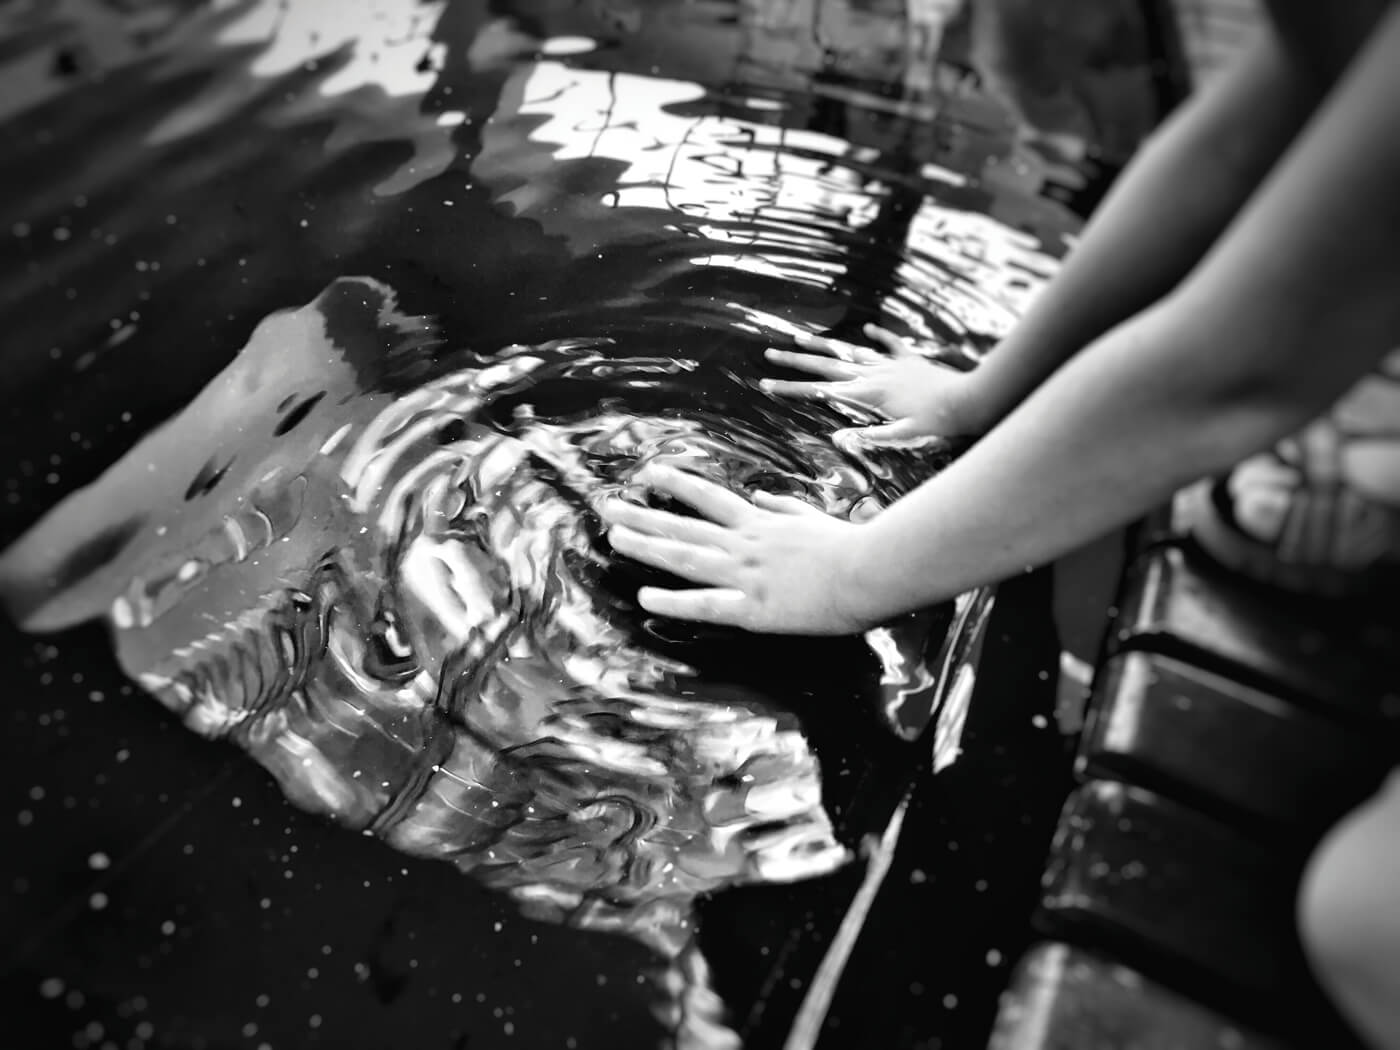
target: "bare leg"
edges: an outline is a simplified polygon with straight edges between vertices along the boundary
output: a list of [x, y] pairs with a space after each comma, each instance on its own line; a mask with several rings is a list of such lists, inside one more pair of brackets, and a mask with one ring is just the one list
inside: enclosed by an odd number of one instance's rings
[[1353, 1027], [1377, 1050], [1400, 1050], [1400, 775], [1397, 771], [1373, 798], [1350, 814], [1328, 834], [1310, 860], [1299, 898], [1300, 930], [1308, 957], [1318, 978]]

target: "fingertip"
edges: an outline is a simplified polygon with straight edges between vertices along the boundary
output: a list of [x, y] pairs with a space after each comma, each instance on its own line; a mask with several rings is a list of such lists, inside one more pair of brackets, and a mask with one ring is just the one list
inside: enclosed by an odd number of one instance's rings
[[646, 484], [648, 489], [654, 492], [674, 496], [677, 486], [683, 485], [687, 474], [679, 468], [666, 464], [654, 463], [647, 466]]

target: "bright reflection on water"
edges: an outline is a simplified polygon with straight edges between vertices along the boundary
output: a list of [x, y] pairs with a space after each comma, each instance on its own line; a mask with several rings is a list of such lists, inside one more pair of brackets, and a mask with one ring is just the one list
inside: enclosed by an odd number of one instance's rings
[[[291, 800], [412, 854], [446, 859], [543, 919], [626, 933], [657, 951], [656, 1011], [681, 1046], [733, 1044], [695, 937], [695, 898], [737, 883], [812, 879], [848, 863], [860, 828], [839, 834], [824, 768], [803, 727], [812, 705], [835, 698], [844, 718], [878, 717], [890, 738], [932, 741], [937, 769], [955, 761], [987, 595], [975, 595], [842, 644], [779, 643], [648, 620], [631, 601], [644, 572], [611, 556], [594, 510], [648, 462], [669, 460], [742, 490], [794, 492], [835, 515], [867, 516], [946, 462], [947, 449], [856, 454], [829, 441], [845, 409], [777, 402], [757, 391], [762, 348], [801, 331], [844, 331], [874, 318], [923, 340], [930, 353], [968, 368], [994, 344], [1050, 273], [1072, 219], [1023, 189], [1034, 180], [978, 127], [920, 66], [899, 95], [862, 93], [861, 80], [788, 83], [818, 56], [799, 5], [626, 3], [486, 5], [375, 1], [154, 3], [125, 18], [98, 1], [7, 8], [5, 32], [59, 31], [92, 80], [46, 77], [22, 50], [3, 72], [28, 78], [5, 105], [24, 142], [25, 187], [4, 205], [25, 266], [7, 265], [2, 311], [25, 345], [54, 347], [49, 360], [17, 360], [14, 377], [36, 396], [10, 414], [40, 435], [55, 404], [85, 419], [174, 416], [114, 463], [93, 448], [74, 476], [105, 474], [58, 506], [0, 559], [0, 587], [15, 616], [36, 631], [106, 616], [123, 669], [202, 734], [235, 742], [271, 771]], [[830, 684], [831, 698], [791, 685], [801, 667]], [[8, 487], [39, 502], [27, 460]], [[106, 91], [124, 118], [105, 126], [94, 94]]]

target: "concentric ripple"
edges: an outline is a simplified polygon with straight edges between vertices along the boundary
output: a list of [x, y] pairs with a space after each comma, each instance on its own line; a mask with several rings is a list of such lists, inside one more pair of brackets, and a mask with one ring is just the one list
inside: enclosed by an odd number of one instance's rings
[[[841, 867], [863, 835], [886, 826], [907, 767], [865, 778], [870, 742], [944, 766], [956, 758], [985, 593], [884, 626], [858, 641], [807, 648], [646, 618], [632, 600], [650, 572], [611, 554], [594, 510], [649, 461], [668, 460], [736, 489], [791, 492], [835, 515], [865, 515], [942, 466], [942, 452], [837, 450], [828, 437], [855, 409], [775, 401], [756, 388], [764, 348], [799, 332], [851, 333], [872, 319], [918, 338], [928, 353], [968, 366], [993, 346], [1052, 269], [1074, 219], [1035, 192], [1044, 175], [1002, 151], [1012, 134], [971, 97], [939, 88], [943, 75], [870, 4], [661, 1], [305, 0], [27, 0], [0, 7], [10, 190], [0, 202], [3, 413], [20, 446], [6, 469], [6, 538], [29, 529], [0, 559], [0, 600], [35, 632], [105, 618], [122, 667], [198, 732], [247, 750], [298, 804], [413, 854], [448, 861], [544, 920], [627, 934], [660, 953], [656, 1008], [683, 1046], [731, 1044], [694, 935], [694, 901], [733, 884], [811, 879]], [[850, 723], [866, 719], [861, 755], [843, 753]]]
[[[0, 559], [0, 583], [21, 621], [39, 630], [105, 614], [124, 669], [200, 734], [234, 742], [267, 768], [294, 802], [414, 855], [439, 858], [518, 899], [533, 916], [632, 934], [692, 977], [697, 971], [690, 904], [698, 895], [741, 882], [785, 882], [830, 873], [849, 859], [824, 806], [820, 766], [796, 718], [764, 694], [712, 683], [674, 655], [634, 605], [599, 528], [598, 501], [627, 492], [642, 466], [668, 461], [738, 490], [793, 492], [834, 515], [867, 513], [916, 477], [909, 463], [858, 461], [813, 435], [776, 433], [720, 413], [639, 413], [617, 396], [560, 419], [538, 416], [528, 395], [551, 382], [620, 390], [700, 368], [694, 360], [621, 355], [603, 339], [511, 347], [486, 359], [442, 351], [433, 321], [400, 313], [390, 288], [369, 279], [341, 279], [305, 308], [265, 320], [247, 347], [198, 399], [89, 487], [64, 502]], [[940, 694], [926, 664], [930, 620], [870, 633], [892, 729], [904, 731], [906, 708], [923, 704], [925, 722]], [[432, 378], [392, 394], [381, 386], [434, 358]], [[708, 1000], [690, 980], [679, 982], [681, 1004]], [[355, 358], [358, 343], [384, 348], [373, 364]], [[105, 540], [108, 520], [126, 523], [117, 542]]]

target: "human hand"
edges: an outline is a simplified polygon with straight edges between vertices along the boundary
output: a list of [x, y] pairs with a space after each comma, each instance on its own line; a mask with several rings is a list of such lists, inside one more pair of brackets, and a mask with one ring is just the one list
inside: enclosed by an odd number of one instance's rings
[[963, 373], [920, 355], [909, 341], [871, 323], [863, 328], [866, 335], [885, 349], [886, 353], [836, 339], [800, 334], [793, 340], [808, 353], [769, 348], [764, 355], [772, 362], [822, 377], [821, 381], [762, 380], [761, 389], [782, 396], [837, 401], [861, 407], [887, 417], [886, 423], [837, 432], [871, 444], [907, 442], [932, 437], [946, 438], [975, 436], [989, 428], [992, 422], [977, 403], [975, 373]]
[[637, 600], [646, 611], [678, 619], [736, 626], [759, 632], [828, 635], [859, 633], [882, 618], [864, 610], [858, 570], [864, 527], [833, 517], [798, 499], [758, 492], [750, 500], [684, 471], [652, 465], [637, 475], [636, 482], [695, 508], [708, 520], [699, 520], [612, 498], [599, 508], [615, 551], [704, 586], [688, 590], [641, 587]]

